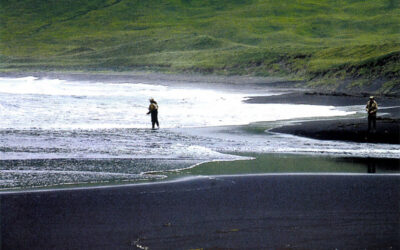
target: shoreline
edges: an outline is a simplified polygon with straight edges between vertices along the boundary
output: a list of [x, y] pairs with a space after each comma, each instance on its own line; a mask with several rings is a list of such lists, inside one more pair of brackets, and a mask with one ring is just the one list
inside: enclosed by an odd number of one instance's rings
[[368, 132], [368, 123], [367, 119], [350, 119], [303, 122], [291, 125], [271, 129], [270, 132], [277, 133], [291, 134], [292, 135], [311, 138], [321, 140], [328, 140], [343, 141], [365, 143], [379, 143], [399, 145], [400, 143], [400, 119], [382, 118], [377, 117], [377, 127], [375, 132]]
[[144, 80], [157, 82], [161, 81], [172, 82], [182, 82], [186, 83], [190, 86], [191, 83], [217, 83], [239, 85], [246, 85], [251, 84], [263, 86], [268, 86], [280, 88], [294, 88], [300, 81], [291, 80], [281, 77], [268, 77], [246, 76], [240, 76], [208, 75], [192, 73], [192, 74], [169, 73], [146, 71], [137, 71], [117, 72], [113, 71], [107, 72], [108, 71], [92, 72], [70, 71], [62, 72], [64, 71], [38, 72], [35, 71], [31, 72], [0, 72], [0, 77], [5, 77], [16, 78], [33, 76], [39, 78], [45, 78], [76, 81], [111, 81], [114, 83], [125, 83], [140, 80]]
[[[1, 249], [174, 249], [223, 248], [310, 249], [360, 248], [395, 249], [400, 248], [400, 203], [400, 173], [309, 173], [247, 173], [216, 175], [196, 175], [189, 169], [189, 177], [153, 182], [114, 185], [74, 187], [0, 192], [0, 211]], [[381, 164], [387, 166], [387, 161], [382, 160]], [[361, 160], [369, 163], [370, 159], [366, 158]], [[306, 168], [310, 164], [305, 158]], [[265, 162], [261, 161], [261, 165], [268, 166]], [[322, 163], [314, 161], [315, 166]]]
[[[368, 133], [368, 128], [367, 115], [363, 118], [346, 118], [334, 120], [330, 119], [322, 120], [316, 120], [286, 125], [268, 130], [271, 132], [288, 134], [322, 140], [331, 140], [370, 143], [377, 143], [400, 144], [400, 99], [392, 96], [376, 96], [379, 107], [377, 119], [377, 128], [375, 133]], [[369, 98], [364, 95], [355, 96], [342, 94], [336, 94], [330, 95], [318, 93], [298, 92], [274, 96], [261, 96], [251, 97], [245, 102], [250, 103], [260, 103], [264, 104], [277, 103], [302, 104], [313, 105], [335, 106], [336, 107], [361, 105], [359, 112], [365, 112], [364, 107]]]
[[[290, 153], [244, 153], [234, 154], [245, 157], [249, 159], [225, 160], [215, 160], [198, 163], [192, 166], [180, 169], [143, 172], [143, 176], [147, 176], [149, 179], [141, 179], [130, 181], [74, 183], [70, 184], [66, 183], [46, 186], [28, 186], [23, 188], [19, 187], [4, 189], [0, 189], [0, 195], [7, 194], [66, 191], [78, 190], [112, 188], [172, 183], [207, 178], [241, 177], [248, 176], [277, 176], [292, 175], [305, 176], [310, 175], [333, 176], [337, 175], [352, 176], [350, 175], [358, 176], [375, 174], [380, 175], [400, 175], [400, 158], [390, 158], [352, 157], [329, 155], [321, 155]], [[164, 176], [164, 178], [149, 178], [155, 174]]]
[[366, 176], [399, 177], [400, 179], [400, 172], [392, 173], [372, 173], [364, 172], [366, 173], [348, 172], [279, 172], [273, 173], [251, 173], [237, 174], [201, 175], [185, 176], [169, 179], [164, 179], [159, 181], [149, 182], [135, 182], [123, 184], [103, 184], [87, 186], [83, 185], [82, 186], [70, 187], [67, 186], [58, 188], [57, 187], [33, 189], [17, 190], [0, 190], [0, 196], [6, 196], [23, 195], [27, 194], [32, 195], [40, 193], [66, 192], [81, 191], [92, 191], [108, 189], [113, 190], [113, 189], [134, 188], [144, 188], [159, 185], [166, 185], [175, 184], [179, 185], [181, 183], [202, 181], [207, 180], [211, 180], [231, 178], [264, 178], [296, 176], [302, 177], [311, 176], [328, 177], [332, 176], [345, 177], [362, 177]]
[[229, 176], [205, 177], [174, 182], [105, 188], [8, 194], [0, 194], [1, 204], [2, 248], [7, 249], [46, 249], [50, 248], [65, 249], [119, 249], [144, 247], [160, 249], [227, 248], [314, 248], [326, 249], [331, 248], [400, 248], [400, 242], [398, 238], [400, 225], [399, 220], [400, 179], [399, 175], [292, 175], [275, 175]]
[[[284, 94], [280, 95], [268, 96], [252, 96], [245, 100], [246, 103], [263, 104], [280, 104], [284, 103], [291, 104], [317, 105], [328, 106], [336, 106], [340, 107], [345, 106], [366, 105], [368, 99], [371, 94], [367, 93], [362, 93], [357, 95], [341, 93], [337, 92], [330, 92], [326, 93], [322, 92], [317, 92], [303, 91], [299, 89], [299, 90]], [[400, 101], [397, 95], [392, 95], [374, 95], [377, 101], [379, 106], [389, 107], [394, 106], [400, 106]]]
[[[399, 120], [383, 118], [378, 120], [378, 129], [377, 133], [367, 138], [364, 134], [358, 132], [361, 127], [364, 132], [365, 121], [362, 119], [355, 120], [345, 119], [337, 120], [311, 121], [302, 123], [299, 125], [291, 125], [275, 128], [269, 131], [276, 133], [282, 133], [291, 134], [325, 140], [342, 140], [362, 142], [391, 143], [398, 144], [400, 136], [396, 136], [399, 131]], [[259, 96], [249, 98], [246, 102], [251, 103], [294, 103], [301, 101], [309, 104], [320, 105], [327, 105], [325, 97], [328, 99], [330, 104], [335, 104], [345, 106], [357, 104], [365, 99], [360, 96], [338, 95], [328, 96], [320, 94], [303, 92], [299, 90], [296, 92], [287, 94], [270, 96]], [[382, 105], [400, 105], [400, 101], [391, 97], [387, 100], [383, 100]], [[395, 114], [392, 112], [399, 112], [400, 108], [392, 108], [390, 115]], [[114, 77], [111, 75], [106, 75], [100, 74], [99, 77]], [[91, 78], [93, 75], [82, 74], [87, 77]], [[120, 75], [125, 81], [127, 76]], [[81, 73], [74, 77], [82, 77]], [[326, 129], [323, 131], [317, 130], [321, 128]], [[351, 137], [354, 133], [358, 137]], [[386, 128], [380, 123], [385, 123]], [[138, 75], [141, 77], [144, 75]]]
[[[294, 93], [283, 94], [294, 104], [311, 104], [298, 100], [299, 96], [304, 95], [308, 98], [312, 96], [312, 99], [319, 96], [323, 96], [329, 101], [329, 97], [337, 97], [352, 98], [367, 97], [371, 95], [388, 98], [399, 98], [400, 94], [398, 91], [387, 93], [366, 90], [360, 93], [343, 89], [336, 89], [328, 90], [324, 88], [314, 88], [307, 85], [307, 81], [302, 79], [294, 79], [289, 76], [262, 76], [240, 75], [205, 74], [194, 72], [168, 72], [147, 70], [119, 71], [75, 71], [62, 70], [58, 71], [0, 71], [0, 77], [10, 77], [15, 78], [32, 76], [40, 78], [46, 78], [67, 80], [76, 81], [111, 81], [114, 83], [126, 83], [135, 80], [140, 80], [182, 82], [195, 84], [200, 83], [228, 84], [241, 86], [252, 85], [270, 87], [273, 89], [284, 89], [298, 92]], [[249, 103], [264, 103], [263, 96], [254, 96], [245, 101]], [[281, 103], [275, 102], [269, 97], [268, 103]]]

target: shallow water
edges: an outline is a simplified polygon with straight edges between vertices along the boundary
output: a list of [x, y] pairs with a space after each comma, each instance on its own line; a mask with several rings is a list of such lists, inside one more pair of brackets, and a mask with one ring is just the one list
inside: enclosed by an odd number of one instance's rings
[[[277, 104], [250, 104], [242, 102], [248, 97], [255, 95], [275, 95], [280, 93], [261, 86], [234, 87], [220, 84], [215, 89], [209, 84], [179, 84], [172, 82], [165, 84], [150, 81], [122, 83], [79, 81], [70, 81], [26, 77], [24, 78], [0, 78], [0, 188], [39, 187], [65, 184], [119, 182], [160, 179], [164, 178], [163, 171], [189, 168], [203, 162], [249, 159], [249, 156], [238, 156], [237, 153], [290, 153], [337, 156], [398, 158], [400, 154], [400, 147], [396, 145], [376, 145], [342, 142], [322, 141], [269, 133], [267, 129], [296, 120], [340, 118], [360, 115], [355, 111], [363, 109], [355, 106], [336, 108], [328, 106]], [[146, 114], [149, 97], [155, 98], [159, 102], [161, 130], [149, 130], [150, 119]]]

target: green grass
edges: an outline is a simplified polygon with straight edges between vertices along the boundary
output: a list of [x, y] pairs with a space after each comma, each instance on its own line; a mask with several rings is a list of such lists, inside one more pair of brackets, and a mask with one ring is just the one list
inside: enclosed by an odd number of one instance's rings
[[146, 69], [179, 72], [190, 72], [268, 76], [282, 76], [307, 80], [311, 85], [336, 87], [347, 81], [347, 88], [361, 89], [379, 81], [382, 92], [392, 92], [399, 88], [400, 26], [400, 4], [395, 0], [239, 0], [88, 0], [81, 1], [65, 0], [1, 0], [0, 5], [0, 70], [112, 70], [123, 71]]

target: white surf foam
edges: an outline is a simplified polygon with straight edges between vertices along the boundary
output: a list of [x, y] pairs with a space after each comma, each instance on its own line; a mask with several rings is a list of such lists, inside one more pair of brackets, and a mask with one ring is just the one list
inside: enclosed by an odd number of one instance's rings
[[160, 105], [159, 118], [162, 128], [215, 126], [247, 124], [258, 121], [271, 121], [307, 117], [315, 117], [344, 116], [353, 113], [326, 106], [278, 104], [249, 104], [242, 101], [247, 97], [253, 95], [270, 95], [271, 93], [234, 92], [230, 91], [195, 88], [186, 88], [138, 83], [134, 84], [126, 83], [75, 82], [53, 79], [40, 79], [32, 77], [27, 77], [18, 79], [0, 78], [0, 128], [29, 129], [33, 128], [46, 129], [94, 129], [117, 128], [143, 128], [148, 127], [150, 118], [146, 115], [149, 97], [154, 97]]

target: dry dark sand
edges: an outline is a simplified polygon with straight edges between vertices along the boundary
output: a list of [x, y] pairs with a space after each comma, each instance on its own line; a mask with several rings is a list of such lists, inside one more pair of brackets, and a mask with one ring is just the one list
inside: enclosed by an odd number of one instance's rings
[[400, 176], [396, 175], [261, 175], [259, 176], [230, 176], [210, 178], [199, 178], [175, 182], [90, 189], [49, 191], [1, 194], [1, 237], [2, 249], [141, 249], [191, 249], [195, 248], [230, 249], [400, 249]]

